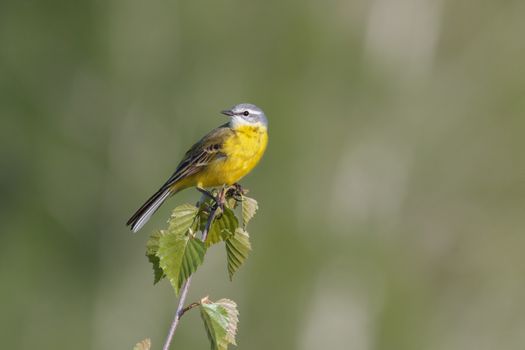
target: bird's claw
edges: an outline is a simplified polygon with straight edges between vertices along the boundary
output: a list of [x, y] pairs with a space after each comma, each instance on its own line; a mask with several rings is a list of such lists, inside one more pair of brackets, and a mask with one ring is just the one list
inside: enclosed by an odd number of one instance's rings
[[212, 199], [213, 203], [212, 205], [209, 205], [208, 211], [212, 211], [218, 208], [222, 211], [224, 211], [224, 206], [228, 198], [233, 198], [236, 202], [240, 202], [243, 200], [243, 196], [249, 191], [243, 188], [240, 184], [236, 183], [228, 187], [223, 187], [216, 195], [208, 190], [198, 187], [197, 186], [197, 190], [210, 199]]
[[227, 189], [227, 197], [231, 197], [232, 198], [236, 201], [238, 202], [242, 201], [242, 198], [248, 191], [241, 186], [240, 184], [236, 183], [235, 183]]

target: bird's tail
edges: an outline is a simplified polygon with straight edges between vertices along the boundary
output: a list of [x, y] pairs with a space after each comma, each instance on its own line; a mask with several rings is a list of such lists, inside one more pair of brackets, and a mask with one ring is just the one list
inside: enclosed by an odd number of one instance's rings
[[134, 232], [138, 232], [145, 224], [162, 204], [170, 195], [176, 192], [172, 188], [163, 186], [143, 204], [127, 222], [126, 225], [130, 226], [131, 230]]

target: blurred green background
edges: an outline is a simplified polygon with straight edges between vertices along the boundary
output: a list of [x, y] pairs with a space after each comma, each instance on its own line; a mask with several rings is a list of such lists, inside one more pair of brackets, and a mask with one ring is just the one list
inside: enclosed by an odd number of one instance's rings
[[[170, 200], [140, 234], [132, 235], [123, 224], [139, 205], [168, 177], [187, 148], [204, 133], [226, 120], [217, 112], [242, 101], [262, 106], [270, 121], [270, 144], [262, 163], [243, 182], [262, 207], [250, 227], [254, 251], [232, 283], [228, 281], [223, 248], [212, 249], [194, 279], [188, 302], [204, 296], [234, 298], [240, 309], [239, 349], [522, 349], [525, 342], [525, 160], [525, 2], [488, 0], [258, 1], [49, 1], [4, 1], [0, 2], [0, 332], [4, 349], [131, 349], [135, 342], [150, 336], [155, 350], [162, 345], [178, 301], [166, 280], [154, 288], [152, 270], [144, 255], [147, 233], [162, 226], [174, 205], [197, 200], [197, 191], [188, 190]], [[209, 344], [197, 312], [186, 314], [176, 334], [173, 349], [207, 349]]]

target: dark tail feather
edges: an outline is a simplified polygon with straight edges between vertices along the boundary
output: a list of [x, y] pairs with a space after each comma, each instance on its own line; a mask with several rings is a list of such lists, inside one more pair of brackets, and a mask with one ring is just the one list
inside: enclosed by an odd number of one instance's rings
[[131, 226], [131, 230], [135, 232], [139, 231], [155, 212], [169, 196], [169, 195], [173, 193], [169, 187], [163, 187], [147, 200], [136, 212], [128, 221], [125, 225]]

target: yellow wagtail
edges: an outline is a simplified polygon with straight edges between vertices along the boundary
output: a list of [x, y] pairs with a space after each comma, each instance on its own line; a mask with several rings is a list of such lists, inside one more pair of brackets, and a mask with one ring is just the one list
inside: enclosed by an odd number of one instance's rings
[[237, 104], [233, 108], [220, 112], [231, 117], [230, 121], [211, 131], [189, 149], [173, 174], [160, 189], [145, 202], [127, 222], [133, 232], [138, 232], [166, 199], [170, 196], [184, 189], [194, 186], [201, 190], [207, 187], [213, 187], [225, 185], [229, 186], [234, 184], [250, 172], [260, 160], [266, 148], [268, 140], [267, 128], [268, 124], [267, 119], [263, 111], [255, 105], [249, 104]]

